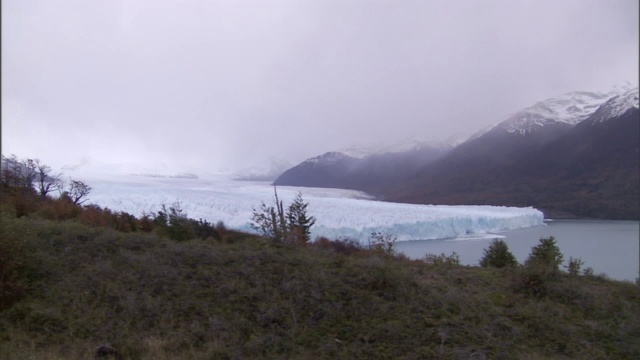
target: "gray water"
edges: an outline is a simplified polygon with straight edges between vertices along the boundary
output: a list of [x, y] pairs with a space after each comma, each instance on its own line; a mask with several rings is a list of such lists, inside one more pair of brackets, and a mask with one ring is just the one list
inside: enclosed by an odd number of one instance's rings
[[[544, 226], [540, 226], [498, 233], [508, 245], [510, 250], [522, 264], [530, 252], [532, 247], [538, 244], [541, 237], [554, 236], [557, 244], [563, 254], [566, 263], [570, 257], [581, 258], [584, 262], [583, 268], [588, 267], [593, 268], [596, 274], [605, 274], [611, 279], [634, 281], [639, 276], [640, 266], [640, 221], [580, 220], [557, 220], [555, 221], [546, 221]], [[488, 238], [435, 240], [424, 240], [401, 242], [396, 242], [396, 250], [414, 259], [418, 259], [429, 253], [439, 254], [443, 253], [448, 255], [455, 251], [460, 257], [461, 263], [465, 265], [477, 265], [483, 254], [483, 249], [488, 247], [492, 239]]]

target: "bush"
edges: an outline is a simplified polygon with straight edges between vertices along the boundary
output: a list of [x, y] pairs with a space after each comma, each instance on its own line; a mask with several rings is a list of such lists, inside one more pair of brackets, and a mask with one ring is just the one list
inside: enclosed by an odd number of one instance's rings
[[285, 212], [283, 202], [279, 199], [275, 185], [274, 188], [274, 198], [275, 206], [267, 206], [263, 201], [260, 210], [253, 209], [251, 226], [263, 236], [271, 239], [277, 242], [287, 242], [297, 244], [307, 244], [310, 239], [310, 229], [315, 223], [315, 217], [307, 215], [307, 209], [308, 204], [303, 201], [301, 193], [297, 194], [292, 204], [288, 208]]
[[395, 253], [394, 245], [398, 238], [391, 235], [391, 234], [380, 232], [373, 232], [369, 240], [369, 249], [382, 252], [387, 255], [393, 256]]
[[440, 265], [444, 264], [449, 265], [460, 265], [459, 256], [455, 251], [450, 255], [446, 255], [443, 253], [439, 255], [433, 254], [427, 254], [423, 257], [423, 261], [427, 264], [432, 265]]
[[161, 209], [156, 215], [155, 213], [154, 221], [158, 228], [159, 234], [168, 237], [173, 240], [180, 241], [184, 241], [193, 239], [197, 236], [189, 218], [184, 213], [180, 202], [175, 201], [169, 208], [164, 204], [161, 205]]
[[531, 296], [539, 298], [547, 296], [550, 288], [554, 286], [553, 283], [559, 280], [560, 265], [563, 263], [563, 256], [556, 244], [554, 236], [547, 238], [541, 238], [538, 245], [534, 247], [525, 262], [525, 267], [518, 272], [516, 283], [516, 289], [526, 293]]
[[552, 236], [548, 238], [540, 238], [540, 242], [537, 246], [533, 247], [531, 252], [525, 262], [525, 266], [541, 268], [551, 272], [558, 272], [563, 261], [563, 256], [556, 244], [555, 238]]
[[584, 266], [584, 261], [579, 258], [575, 258], [570, 257], [568, 263], [565, 267], [570, 276], [577, 276], [581, 274], [581, 269], [583, 264]]
[[21, 257], [24, 256], [24, 250], [19, 242], [13, 241], [7, 236], [0, 234], [0, 312], [8, 308], [14, 303], [20, 300], [26, 294], [26, 287], [19, 275], [21, 264]]
[[340, 238], [335, 240], [331, 240], [325, 237], [319, 237], [313, 242], [312, 246], [315, 248], [330, 250], [338, 254], [347, 255], [351, 255], [362, 251], [363, 250], [362, 246], [359, 241], [354, 239], [348, 238]]
[[498, 239], [494, 239], [490, 245], [488, 249], [484, 249], [484, 255], [479, 264], [483, 267], [493, 267], [500, 268], [510, 266], [514, 266], [519, 265], [514, 255], [509, 251], [508, 246], [505, 241]]

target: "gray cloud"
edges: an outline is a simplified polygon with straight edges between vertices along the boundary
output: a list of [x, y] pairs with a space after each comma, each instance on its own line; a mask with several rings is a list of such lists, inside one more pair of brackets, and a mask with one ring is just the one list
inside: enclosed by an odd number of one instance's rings
[[180, 163], [209, 170], [241, 167], [274, 155], [296, 162], [322, 152], [356, 144], [391, 143], [411, 136], [439, 140], [453, 134], [471, 134], [538, 100], [572, 90], [601, 90], [626, 80], [638, 84], [638, 2], [633, 0], [499, 1], [442, 0], [424, 1], [124, 1], [30, 1], [8, 0], [2, 2], [2, 152], [37, 157], [52, 164], [72, 163], [84, 157], [103, 162], [160, 162], [174, 166]]

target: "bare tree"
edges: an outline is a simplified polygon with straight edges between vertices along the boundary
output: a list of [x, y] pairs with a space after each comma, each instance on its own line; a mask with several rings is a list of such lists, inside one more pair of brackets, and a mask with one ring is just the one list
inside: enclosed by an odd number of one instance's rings
[[23, 163], [23, 172], [22, 187], [26, 190], [28, 189], [30, 192], [33, 188], [33, 183], [35, 182], [37, 174], [36, 165], [35, 161], [32, 159], [26, 159]]
[[86, 201], [88, 195], [92, 189], [90, 186], [83, 182], [78, 180], [70, 180], [69, 189], [65, 193], [72, 202], [79, 205]]
[[283, 203], [279, 200], [276, 187], [274, 185], [274, 190], [275, 206], [267, 206], [263, 201], [260, 210], [253, 209], [252, 218], [252, 227], [264, 236], [280, 242], [286, 240], [288, 236], [288, 228], [286, 220], [286, 215], [284, 211]]
[[50, 192], [54, 191], [61, 190], [63, 186], [63, 183], [61, 179], [62, 173], [53, 174], [51, 167], [40, 162], [37, 158], [35, 161], [36, 179], [36, 184], [38, 192], [42, 198], [47, 196]]
[[9, 157], [2, 156], [1, 163], [2, 161], [1, 180], [2, 184], [9, 187], [19, 189], [26, 192], [33, 191], [33, 183], [36, 178], [36, 168], [35, 161], [31, 159], [20, 160], [13, 154]]
[[19, 161], [16, 156], [12, 154], [8, 158], [2, 155], [1, 160], [1, 166], [0, 179], [3, 185], [9, 187], [15, 187], [17, 183], [17, 178], [19, 174], [15, 170]]

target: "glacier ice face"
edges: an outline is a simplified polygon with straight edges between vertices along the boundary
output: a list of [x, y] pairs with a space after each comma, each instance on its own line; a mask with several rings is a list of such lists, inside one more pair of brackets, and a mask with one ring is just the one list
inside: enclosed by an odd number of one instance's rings
[[[298, 191], [309, 204], [308, 212], [318, 220], [312, 230], [312, 237], [321, 236], [332, 238], [348, 237], [363, 242], [368, 240], [372, 232], [383, 232], [396, 236], [399, 241], [423, 239], [440, 239], [489, 233], [541, 225], [543, 224], [543, 214], [536, 209], [492, 206], [442, 206], [405, 204], [374, 201], [367, 194], [357, 191], [336, 189], [283, 187], [277, 188], [279, 197], [288, 205]], [[273, 189], [267, 182], [233, 181], [227, 176], [211, 176], [191, 179], [183, 178], [160, 178], [126, 175], [94, 176], [90, 178], [74, 175], [92, 186], [89, 202], [118, 211], [124, 211], [136, 215], [157, 211], [163, 203], [169, 205], [179, 200], [186, 214], [192, 218], [201, 218], [213, 222], [222, 221], [229, 227], [246, 231], [253, 231], [250, 225], [252, 210], [259, 207], [261, 203], [271, 204], [273, 200]]]

